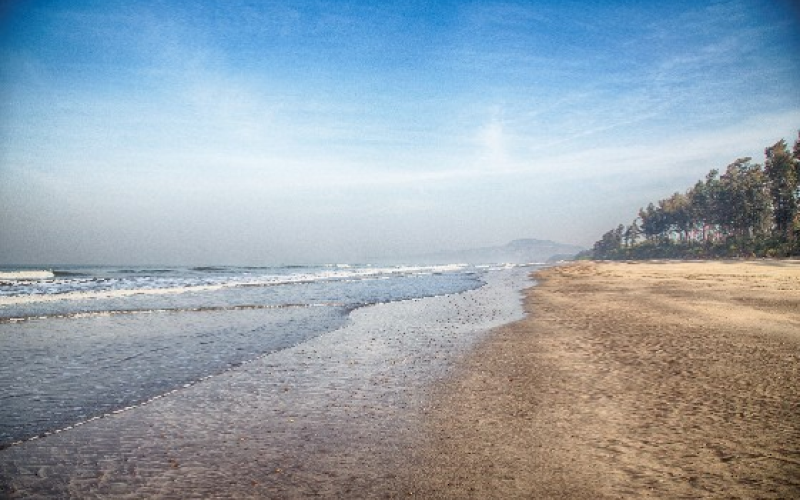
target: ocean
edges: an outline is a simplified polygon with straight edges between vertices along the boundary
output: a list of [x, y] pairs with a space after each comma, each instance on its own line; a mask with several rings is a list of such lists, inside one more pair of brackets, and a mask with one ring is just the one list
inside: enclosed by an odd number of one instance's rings
[[[247, 364], [299, 346], [347, 324], [353, 311], [377, 305], [459, 294], [485, 286], [488, 277], [518, 266], [475, 266], [457, 264], [440, 266], [391, 266], [350, 265], [257, 267], [100, 267], [0, 268], [0, 449], [60, 432], [99, 418], [141, 406]], [[524, 269], [515, 276], [527, 275], [531, 269]]]

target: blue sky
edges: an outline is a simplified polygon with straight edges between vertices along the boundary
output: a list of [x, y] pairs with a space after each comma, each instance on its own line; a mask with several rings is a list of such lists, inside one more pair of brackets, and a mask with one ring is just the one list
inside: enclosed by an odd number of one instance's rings
[[782, 138], [793, 141], [800, 126], [800, 15], [791, 2], [746, 0], [711, 2], [391, 2], [257, 1], [195, 2], [161, 1], [29, 1], [3, 2], [0, 17], [0, 262], [32, 263], [251, 264], [360, 261], [443, 250], [502, 244], [515, 238], [534, 237], [588, 246], [610, 227], [631, 221], [640, 206], [687, 188], [713, 168], [722, 168], [743, 155], [762, 161], [764, 148]]

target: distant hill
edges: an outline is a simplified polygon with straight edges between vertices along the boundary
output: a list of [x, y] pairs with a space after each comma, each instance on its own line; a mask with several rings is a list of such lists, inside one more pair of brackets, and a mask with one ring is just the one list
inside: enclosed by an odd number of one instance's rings
[[577, 246], [559, 243], [548, 240], [528, 239], [518, 239], [503, 246], [479, 248], [448, 252], [443, 252], [414, 256], [413, 260], [420, 263], [433, 264], [456, 263], [478, 264], [509, 263], [523, 264], [571, 258], [584, 249]]

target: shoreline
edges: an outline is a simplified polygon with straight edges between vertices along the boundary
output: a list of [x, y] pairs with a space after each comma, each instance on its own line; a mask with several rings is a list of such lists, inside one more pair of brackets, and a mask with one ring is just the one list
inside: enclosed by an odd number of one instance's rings
[[496, 326], [520, 319], [523, 314], [518, 292], [528, 286], [530, 269], [521, 268], [492, 272], [484, 286], [461, 293], [375, 304], [354, 310], [343, 327], [237, 367], [139, 407], [108, 416], [62, 432], [0, 450], [0, 497], [26, 497], [269, 498], [351, 498], [404, 496], [409, 485], [401, 479], [412, 454], [422, 445], [419, 431], [430, 385], [448, 372], [450, 366]]
[[454, 295], [397, 302], [356, 310], [348, 326], [209, 379], [156, 402], [41, 439], [0, 451], [0, 492], [12, 496], [207, 496], [237, 498], [304, 498], [310, 496], [366, 498], [751, 498], [800, 497], [800, 262], [681, 262], [575, 263], [545, 268], [528, 278], [528, 270], [507, 274], [493, 285]]
[[537, 285], [526, 291], [526, 319], [498, 328], [461, 361], [454, 376], [438, 385], [434, 398], [435, 406], [426, 423], [425, 447], [418, 452], [412, 471], [418, 497], [428, 498], [783, 498], [800, 497], [800, 261], [769, 261], [763, 262], [573, 263], [536, 272]]

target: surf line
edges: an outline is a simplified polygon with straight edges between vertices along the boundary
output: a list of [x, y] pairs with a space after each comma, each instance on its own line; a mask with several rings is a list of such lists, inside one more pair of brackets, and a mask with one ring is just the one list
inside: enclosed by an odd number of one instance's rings
[[[240, 369], [249, 364], [265, 359], [266, 357], [285, 350], [295, 348], [308, 341], [304, 340], [280, 349], [276, 349], [265, 352], [251, 359], [237, 362], [222, 370], [185, 383], [178, 387], [144, 400], [141, 402], [97, 415], [62, 428], [45, 431], [33, 436], [15, 441], [8, 444], [0, 444], [0, 451], [51, 436], [72, 430], [95, 421], [116, 416], [141, 407], [154, 403], [159, 400], [178, 393], [208, 380]], [[409, 298], [392, 301], [341, 305], [347, 308], [347, 315], [356, 310], [368, 307], [377, 307], [397, 303], [417, 302], [432, 298], [458, 296], [467, 294], [472, 291], [485, 287], [488, 283], [483, 281], [481, 285], [474, 289], [453, 293], [435, 294], [428, 296]], [[270, 308], [291, 306], [300, 307], [320, 307], [340, 305], [335, 303], [317, 303], [309, 304], [274, 306], [255, 306], [261, 308]], [[151, 311], [128, 311], [127, 313], [149, 312]], [[338, 328], [325, 333], [331, 333], [340, 329]], [[196, 308], [201, 311], [209, 308]], [[177, 311], [168, 309], [164, 312]], [[221, 308], [225, 311], [229, 308]]]
[[62, 319], [76, 319], [117, 315], [155, 314], [197, 312], [218, 312], [298, 308], [327, 307], [348, 307], [343, 303], [329, 302], [331, 303], [312, 303], [308, 304], [296, 303], [269, 305], [262, 305], [254, 304], [234, 306], [214, 306], [190, 308], [176, 308], [111, 310], [91, 311], [82, 311], [64, 314], [57, 314], [17, 317], [0, 318], [0, 323], [17, 323], [35, 320]]

